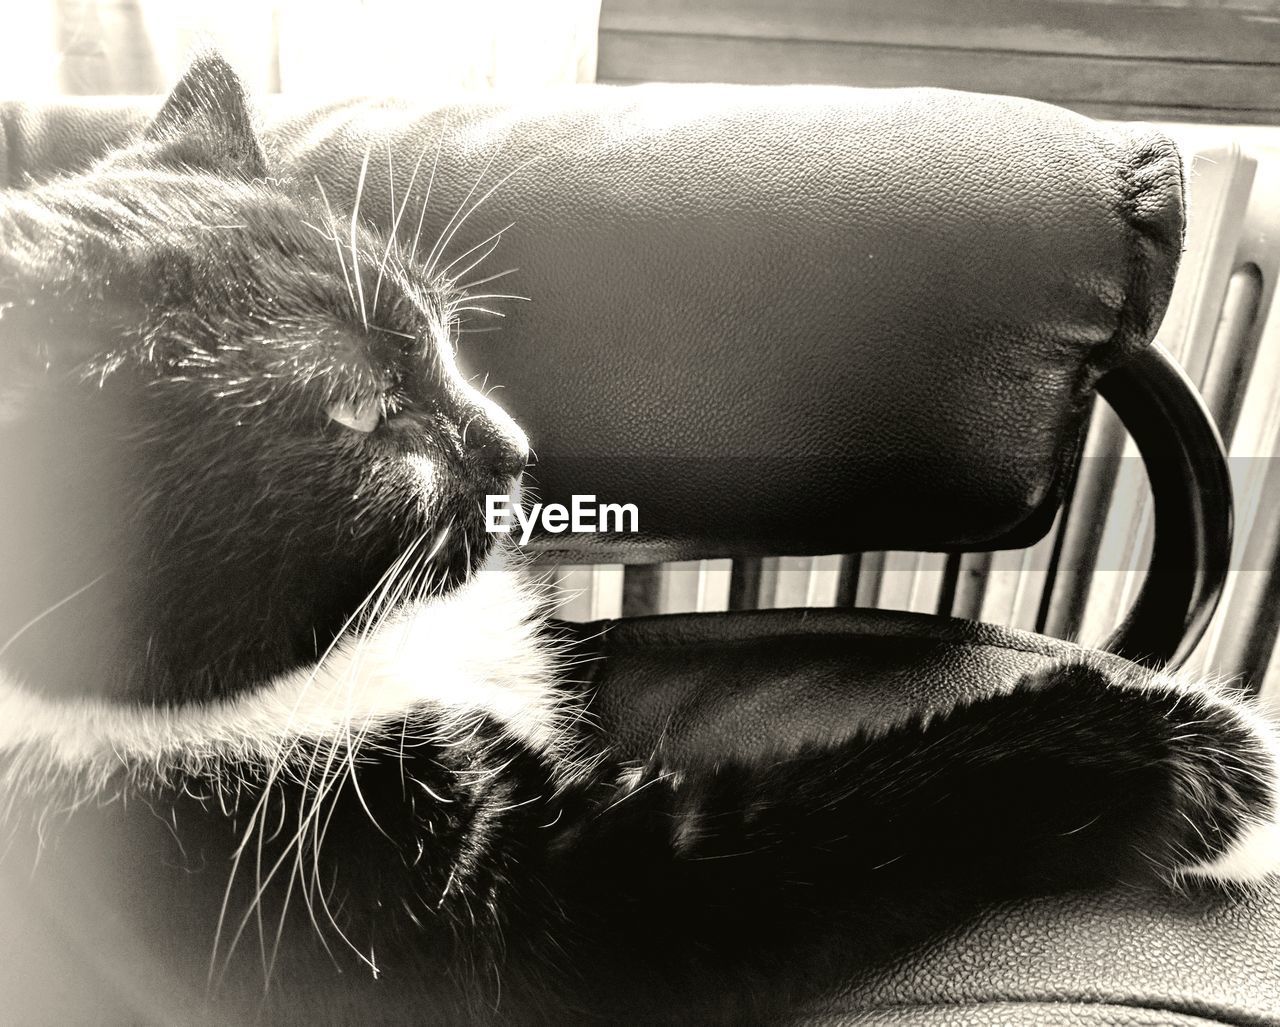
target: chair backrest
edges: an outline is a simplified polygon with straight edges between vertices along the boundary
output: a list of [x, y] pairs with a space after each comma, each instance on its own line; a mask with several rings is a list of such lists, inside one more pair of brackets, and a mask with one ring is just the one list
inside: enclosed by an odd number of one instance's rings
[[[1034, 102], [933, 90], [654, 86], [631, 89], [587, 88], [514, 101], [497, 99], [452, 104], [350, 103], [315, 111], [272, 110], [266, 139], [277, 167], [305, 183], [318, 176], [337, 207], [355, 206], [359, 169], [369, 155], [360, 216], [389, 226], [395, 197], [419, 209], [436, 263], [486, 292], [523, 292], [533, 303], [493, 298], [508, 316], [499, 334], [469, 334], [492, 321], [461, 325], [462, 358], [506, 387], [501, 398], [531, 433], [539, 460], [532, 473], [546, 502], [581, 493], [640, 506], [640, 534], [541, 535], [530, 548], [545, 558], [592, 563], [731, 558], [728, 604], [746, 606], [770, 559], [880, 550], [971, 552], [1026, 545], [1047, 535], [1071, 483], [1096, 384], [1149, 344], [1169, 297], [1182, 237], [1181, 176], [1177, 150], [1159, 134], [1113, 128]], [[4, 108], [9, 181], [79, 165], [144, 122], [148, 105], [124, 100], [113, 105]], [[848, 561], [828, 568], [833, 601], [848, 601], [872, 575]], [[942, 590], [960, 594], [960, 574], [942, 574]], [[622, 590], [639, 598], [646, 586], [641, 571]], [[433, 175], [411, 178], [423, 155], [431, 156]], [[478, 280], [518, 266], [496, 289]], [[479, 267], [500, 236], [500, 257]]]

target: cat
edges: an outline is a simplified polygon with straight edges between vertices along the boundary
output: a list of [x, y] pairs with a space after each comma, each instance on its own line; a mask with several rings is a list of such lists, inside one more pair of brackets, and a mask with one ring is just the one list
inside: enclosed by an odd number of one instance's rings
[[776, 1016], [825, 973], [879, 957], [996, 898], [1113, 882], [1259, 882], [1280, 869], [1280, 751], [1274, 730], [1238, 695], [1086, 658], [1026, 677], [1010, 691], [837, 744], [781, 750], [773, 761], [625, 762], [611, 755], [542, 596], [484, 529], [483, 497], [512, 490], [528, 460], [520, 427], [458, 371], [451, 328], [466, 292], [269, 161], [235, 72], [215, 53], [197, 58], [138, 138], [81, 172], [5, 192], [0, 203], [0, 814], [12, 838], [0, 870], [7, 889], [6, 983], [31, 1010], [53, 1019], [67, 990], [84, 989], [96, 1018], [166, 1022], [754, 1021]]

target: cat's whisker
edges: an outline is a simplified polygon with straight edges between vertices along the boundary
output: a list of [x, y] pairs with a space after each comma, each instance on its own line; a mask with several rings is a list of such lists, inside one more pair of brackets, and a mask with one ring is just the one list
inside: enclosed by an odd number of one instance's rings
[[[351, 784], [358, 801], [375, 830], [394, 845], [395, 840], [381, 825], [373, 813], [360, 787], [354, 759], [353, 751], [349, 748], [346, 761], [347, 767], [346, 775]], [[361, 735], [368, 730], [367, 726], [361, 730]], [[358, 738], [357, 742], [362, 739]]]
[[[394, 840], [378, 822], [360, 789], [356, 765], [357, 755], [363, 746], [373, 722], [372, 716], [367, 716], [354, 736], [351, 731], [351, 721], [349, 716], [342, 731], [344, 742], [346, 773], [358, 800], [375, 828], [394, 845]], [[417, 569], [428, 557], [421, 553], [408, 572], [401, 574], [394, 588], [384, 589], [363, 634], [371, 634], [399, 605], [411, 588]], [[313, 889], [319, 878], [319, 858], [335, 806], [331, 808], [321, 827], [317, 818], [312, 818], [312, 829]], [[338, 746], [335, 741], [322, 780], [322, 787], [314, 805], [316, 811], [320, 810], [325, 795], [336, 786], [340, 771], [329, 769]]]
[[[311, 844], [311, 879], [303, 893], [313, 925], [322, 938], [324, 933], [316, 914], [316, 899], [321, 910], [341, 941], [359, 957], [361, 953], [337, 922], [324, 890], [320, 885], [320, 855], [323, 833], [320, 840], [316, 840], [316, 827], [326, 799], [333, 790], [340, 776], [333, 768], [340, 740], [336, 737], [329, 740], [328, 754], [319, 785], [305, 820], [300, 827], [297, 845], [298, 860], [302, 858], [302, 843], [309, 828], [314, 839]], [[325, 833], [338, 805], [336, 795], [324, 819]]]
[[[295, 861], [294, 871], [289, 875], [285, 893], [283, 897], [275, 934], [264, 977], [264, 995], [269, 988], [277, 961], [295, 885], [301, 884], [300, 861]], [[311, 920], [318, 939], [332, 962], [336, 964], [336, 960], [324, 937], [312, 910]]]
[[398, 250], [398, 235], [401, 221], [427, 149], [426, 145], [420, 149], [398, 209], [395, 202], [392, 154], [389, 142], [387, 146], [389, 195], [392, 220], [386, 244], [379, 267], [379, 271], [372, 304], [372, 309], [376, 317], [379, 295], [385, 271], [393, 249]]
[[[441, 242], [451, 238], [456, 222], [487, 175], [501, 148], [490, 154], [478, 176], [461, 200], [457, 208], [446, 222], [435, 242], [423, 261], [423, 274], [428, 279], [433, 279], [435, 264], [442, 252]], [[416, 254], [417, 241], [415, 237], [413, 254]]]
[[497, 299], [523, 300], [521, 301], [531, 302], [531, 298], [523, 295], [515, 294], [476, 294], [464, 296], [464, 299], [468, 302], [479, 300]]
[[365, 152], [360, 169], [350, 222], [350, 245], [353, 274], [358, 295], [361, 320], [366, 330], [368, 329], [368, 313], [366, 308], [357, 244], [357, 231], [359, 212], [371, 154], [371, 146]]
[[[245, 928], [256, 910], [260, 917], [262, 900], [267, 889], [289, 857], [290, 852], [295, 852], [295, 868], [301, 856], [301, 845], [308, 829], [318, 818], [327, 797], [339, 776], [332, 768], [342, 738], [334, 737], [328, 740], [329, 755], [322, 773], [321, 780], [307, 813], [303, 817], [301, 806], [299, 811], [300, 825], [294, 840], [286, 848], [268, 871], [264, 880], [259, 870], [259, 884], [250, 908], [246, 911], [229, 946], [223, 969], [223, 975], [229, 967], [231, 957]], [[275, 950], [283, 931], [283, 926], [288, 910], [288, 901], [293, 891], [291, 885], [287, 890], [272, 956], [267, 964], [268, 974], [275, 961]], [[359, 951], [342, 930], [326, 907], [327, 917], [342, 941], [358, 955]], [[322, 943], [332, 959], [332, 953], [324, 939], [307, 893], [304, 890], [304, 899], [307, 903]], [[313, 849], [315, 873], [313, 881], [318, 881], [319, 871], [319, 849]], [[326, 820], [326, 826], [336, 807], [336, 803], [331, 805]], [[319, 751], [313, 748], [312, 767]], [[322, 905], [324, 909], [323, 895], [321, 891]], [[309, 770], [307, 781], [312, 776]], [[304, 785], [304, 796], [308, 791]]]
[[[337, 232], [336, 227], [331, 236], [334, 243], [339, 265], [341, 269], [348, 293], [350, 297], [353, 310], [357, 309], [355, 293]], [[338, 223], [319, 176], [314, 176], [323, 203], [331, 224], [335, 227]]]
[[[394, 580], [394, 587], [390, 581], [379, 597], [361, 635], [357, 648], [357, 658], [352, 668], [348, 698], [348, 712], [354, 697], [354, 686], [359, 681], [361, 665], [365, 649], [364, 643], [399, 609], [405, 596], [411, 592], [413, 580], [419, 566], [431, 556], [427, 554], [419, 556], [411, 567], [407, 561], [398, 561], [402, 568]], [[370, 721], [366, 718], [358, 739], [352, 739], [350, 732], [351, 717], [349, 711], [345, 721], [345, 731], [349, 745], [349, 754], [368, 729]], [[402, 637], [401, 645], [405, 644]]]
[[491, 255], [501, 241], [502, 235], [517, 223], [513, 221], [457, 256], [451, 262], [440, 269], [439, 273], [440, 277], [448, 277], [451, 269], [471, 255], [487, 246], [488, 248], [480, 257], [452, 277], [456, 279], [461, 277], [476, 267]]
[[392, 216], [392, 223], [382, 258], [380, 262], [370, 309], [373, 314], [377, 316], [378, 300], [387, 264], [388, 258], [395, 240], [395, 233], [397, 220], [395, 216], [396, 211], [393, 164], [390, 143], [386, 145], [389, 201], [389, 209]]
[[[394, 218], [396, 209], [394, 175], [394, 167], [390, 143], [389, 140], [386, 144], [388, 186], [389, 208], [394, 223]], [[376, 311], [376, 300], [372, 308]], [[392, 239], [394, 239], [394, 232], [390, 233]]]
[[373, 593], [367, 617], [358, 633], [354, 648], [355, 656], [348, 678], [346, 722], [349, 728], [350, 711], [355, 698], [355, 687], [359, 681], [368, 639], [383, 623], [398, 603], [406, 576], [404, 570], [417, 547], [426, 537], [425, 532], [416, 538], [413, 546], [401, 553], [393, 563], [394, 574], [383, 576], [381, 587]]
[[472, 215], [500, 188], [513, 177], [544, 158], [540, 156], [536, 156], [518, 165], [505, 174], [496, 182], [463, 214], [463, 209], [487, 173], [501, 149], [498, 149], [489, 159], [480, 177], [464, 199], [458, 211], [446, 226], [425, 262], [428, 276], [433, 275], [436, 263], [444, 254], [455, 235]]
[[419, 338], [412, 334], [391, 329], [375, 324], [371, 323], [369, 327], [371, 330], [390, 335], [396, 336], [410, 341], [417, 342]]
[[241, 841], [234, 852], [232, 868], [225, 889], [214, 940], [209, 971], [209, 984], [213, 984], [230, 899], [243, 855], [257, 828], [259, 843], [257, 849], [257, 889], [246, 915], [229, 946], [221, 973], [225, 973], [248, 918], [261, 901], [265, 890], [279, 865], [270, 872], [265, 882], [261, 875], [261, 861], [263, 853], [261, 822], [265, 807], [273, 793], [273, 786], [299, 742], [299, 738], [287, 741], [288, 735], [305, 695], [323, 668], [325, 662], [344, 638], [348, 629], [363, 615], [378, 594], [378, 587], [394, 578], [427, 535], [422, 532], [382, 575], [378, 584], [345, 621], [325, 650], [301, 689], [284, 725], [280, 751], [272, 762], [253, 812]]
[[424, 197], [420, 209], [418, 221], [412, 242], [408, 259], [406, 263], [410, 265], [414, 264], [417, 250], [437, 171], [443, 140], [448, 130], [450, 121], [447, 116], [438, 139], [432, 167]]
[[[281, 805], [280, 817], [275, 827], [265, 839], [265, 843], [269, 843], [277, 839], [283, 833], [284, 827], [287, 817], [287, 810], [283, 802]], [[265, 832], [259, 831], [260, 838]]]
[[[421, 166], [430, 145], [426, 143], [420, 148], [398, 210], [393, 210], [393, 220], [390, 235], [392, 245], [400, 252], [398, 231]], [[437, 144], [436, 156], [438, 160], [441, 139]], [[428, 195], [430, 190], [430, 182], [428, 188]]]
[[107, 577], [110, 571], [101, 574], [33, 617], [16, 630], [0, 648], [0, 657], [27, 631], [41, 621], [80, 596]]
[[[289, 878], [302, 882], [305, 871], [303, 845], [308, 829], [312, 828], [332, 787], [334, 776], [331, 769], [339, 739], [334, 736], [328, 740], [328, 755], [320, 782], [316, 787], [309, 807], [299, 806], [298, 830], [291, 847], [295, 854], [293, 871]], [[319, 843], [313, 841], [311, 846], [312, 870], [310, 882], [303, 887], [302, 894], [312, 925], [331, 959], [335, 958], [324, 937], [324, 932], [316, 912], [315, 894], [319, 895], [322, 905], [326, 900], [320, 885]], [[314, 744], [303, 790], [304, 797], [312, 793], [310, 782], [319, 760], [320, 746]], [[277, 934], [281, 935], [284, 925], [283, 912]], [[326, 819], [326, 826], [333, 813], [332, 805]], [[325, 907], [326, 916], [332, 921], [332, 913]]]
[[[264, 983], [264, 993], [269, 987], [273, 971], [274, 963], [268, 961], [265, 936], [265, 924], [263, 916], [263, 905], [260, 900], [253, 905], [256, 916], [257, 933], [259, 941], [259, 951]], [[260, 829], [258, 833], [259, 840], [257, 853], [258, 869], [259, 875], [261, 870], [261, 858], [264, 845], [264, 831]], [[273, 841], [283, 829], [284, 818], [286, 814], [285, 804], [282, 797], [281, 802], [281, 821], [278, 829], [266, 841]], [[284, 915], [282, 910], [282, 920]]]
[[[354, 688], [360, 677], [360, 667], [363, 659], [364, 643], [373, 633], [380, 629], [382, 625], [400, 605], [407, 593], [411, 590], [413, 578], [424, 558], [421, 554], [408, 570], [397, 574], [393, 588], [390, 582], [374, 604], [373, 610], [361, 633], [357, 651], [358, 655], [351, 672], [348, 699], [348, 713], [344, 720], [342, 734], [346, 741], [346, 758], [352, 783], [374, 826], [390, 840], [390, 838], [373, 817], [359, 789], [356, 779], [355, 757], [366, 737], [372, 723], [372, 716], [367, 716], [354, 736], [351, 730], [351, 704], [354, 699]], [[315, 843], [317, 848], [322, 844], [322, 839]], [[401, 562], [401, 568], [408, 566], [407, 562]]]
[[[518, 271], [519, 267], [513, 267], [486, 277], [467, 283], [458, 283], [456, 287], [460, 290], [465, 291], [491, 282], [502, 278]], [[472, 268], [468, 268], [458, 275], [459, 278]]]
[[451, 517], [449, 522], [445, 526], [438, 534], [431, 549], [427, 555], [427, 562], [433, 560], [447, 540], [454, 524], [454, 519]]

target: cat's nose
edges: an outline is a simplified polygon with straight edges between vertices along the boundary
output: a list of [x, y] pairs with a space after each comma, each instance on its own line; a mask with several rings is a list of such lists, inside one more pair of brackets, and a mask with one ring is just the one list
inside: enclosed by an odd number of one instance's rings
[[509, 478], [519, 475], [526, 467], [529, 457], [529, 447], [527, 438], [524, 433], [506, 413], [490, 403], [487, 408], [477, 415], [472, 421], [465, 435], [465, 447], [470, 459], [495, 476]]
[[527, 465], [529, 456], [527, 442], [523, 440], [523, 432], [520, 441], [502, 432], [496, 432], [482, 441], [477, 448], [477, 457], [484, 466], [499, 477], [514, 477], [520, 474]]

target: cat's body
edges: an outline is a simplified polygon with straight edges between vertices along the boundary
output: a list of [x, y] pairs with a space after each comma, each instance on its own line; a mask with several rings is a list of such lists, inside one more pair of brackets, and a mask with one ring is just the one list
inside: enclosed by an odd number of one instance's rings
[[[1114, 880], [1260, 879], [1280, 869], [1280, 758], [1273, 731], [1242, 701], [1207, 688], [1083, 663], [1029, 678], [1011, 692], [838, 746], [779, 749], [775, 760], [681, 765], [614, 758], [531, 588], [495, 556], [483, 527], [483, 495], [505, 491], [525, 460], [520, 430], [457, 374], [449, 340], [453, 283], [427, 280], [401, 252], [296, 183], [272, 181], [234, 77], [214, 58], [198, 61], [141, 141], [83, 175], [5, 195], [0, 207], [0, 459], [5, 485], [0, 561], [12, 571], [0, 595], [0, 800], [14, 835], [2, 875], [17, 922], [68, 951], [85, 984], [151, 1020], [210, 1018], [347, 1022], [685, 1017], [759, 1019], [792, 1000], [775, 968], [847, 964], [881, 956], [993, 898]], [[24, 1001], [60, 1008], [33, 967]], [[130, 994], [124, 964], [146, 973]]]

